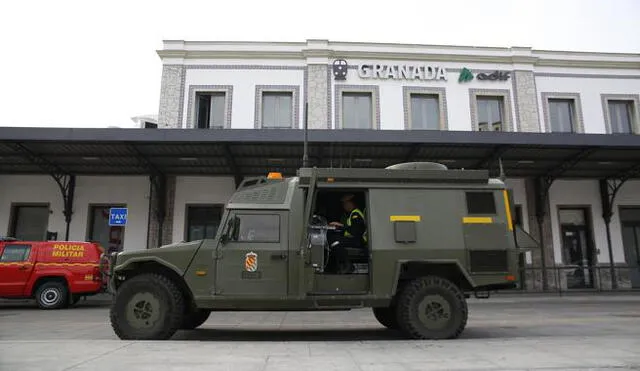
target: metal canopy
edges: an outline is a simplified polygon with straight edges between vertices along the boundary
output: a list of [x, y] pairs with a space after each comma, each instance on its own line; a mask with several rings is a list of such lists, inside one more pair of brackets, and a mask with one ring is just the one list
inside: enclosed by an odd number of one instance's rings
[[[237, 177], [263, 175], [270, 171], [279, 171], [291, 176], [302, 165], [304, 132], [297, 129], [233, 129], [217, 130], [195, 129], [114, 129], [24, 128], [0, 128], [0, 174], [48, 174], [52, 172], [73, 175], [222, 175]], [[496, 175], [500, 158], [507, 177], [595, 178], [640, 178], [640, 135], [444, 131], [368, 130], [309, 130], [308, 136], [310, 166], [323, 167], [344, 167], [382, 168], [396, 163], [414, 161], [430, 161], [443, 163], [450, 168], [489, 169]]]

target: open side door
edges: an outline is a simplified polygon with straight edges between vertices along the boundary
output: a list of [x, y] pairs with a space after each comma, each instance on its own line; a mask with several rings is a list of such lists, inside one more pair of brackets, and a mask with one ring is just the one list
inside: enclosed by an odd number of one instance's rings
[[508, 189], [506, 190], [508, 202], [508, 206], [511, 212], [513, 231], [515, 241], [517, 249], [526, 250], [538, 249], [541, 247], [539, 242], [527, 232], [520, 226], [516, 224], [514, 219], [515, 213], [515, 205], [513, 193], [513, 189]]
[[517, 248], [519, 249], [526, 250], [538, 249], [541, 247], [539, 242], [523, 229], [519, 226], [515, 225], [514, 228], [514, 236]]

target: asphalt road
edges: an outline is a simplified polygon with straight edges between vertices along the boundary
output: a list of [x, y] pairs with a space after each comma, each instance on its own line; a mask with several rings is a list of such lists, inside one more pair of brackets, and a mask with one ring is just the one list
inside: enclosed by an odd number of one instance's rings
[[640, 296], [608, 296], [495, 298], [480, 301], [470, 298], [470, 317], [467, 329], [460, 339], [447, 341], [417, 341], [405, 340], [378, 324], [368, 309], [341, 312], [215, 313], [199, 330], [178, 332], [171, 341], [153, 342], [121, 341], [114, 336], [108, 321], [108, 307], [93, 303], [82, 303], [76, 308], [59, 311], [40, 311], [32, 305], [0, 303], [0, 370], [119, 370], [272, 370], [321, 371], [342, 370], [375, 371], [450, 369], [460, 370], [575, 369], [640, 369]]

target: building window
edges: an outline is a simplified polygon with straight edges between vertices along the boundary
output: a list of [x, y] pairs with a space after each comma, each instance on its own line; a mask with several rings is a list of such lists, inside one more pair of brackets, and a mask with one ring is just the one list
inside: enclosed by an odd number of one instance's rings
[[223, 206], [219, 205], [186, 205], [186, 218], [185, 241], [191, 241], [215, 238], [221, 219], [223, 210]]
[[293, 92], [263, 92], [262, 99], [262, 128], [291, 128], [293, 120]]
[[445, 88], [412, 86], [404, 86], [403, 91], [404, 119], [404, 128], [407, 130], [415, 129], [420, 130], [445, 130], [448, 128], [446, 94]]
[[280, 241], [280, 219], [279, 215], [258, 215], [240, 214], [236, 216], [239, 220], [239, 229], [237, 234], [239, 242], [252, 242], [275, 243]]
[[511, 91], [507, 89], [469, 89], [470, 110], [472, 126], [472, 130], [479, 131], [514, 131], [512, 115]]
[[10, 236], [20, 240], [31, 241], [41, 241], [46, 239], [49, 219], [49, 205], [45, 204], [41, 205], [14, 205], [12, 208], [11, 226], [9, 232]]
[[411, 122], [410, 120], [411, 129], [436, 130], [440, 129], [440, 123], [439, 100], [437, 95], [421, 94], [411, 94], [411, 100], [410, 104], [411, 108]]
[[225, 105], [226, 99], [226, 94], [223, 92], [199, 92], [197, 95], [197, 116], [196, 127], [202, 129], [221, 129], [225, 127], [226, 113]]
[[375, 85], [347, 85], [335, 84], [335, 129], [380, 129], [380, 110], [379, 87]]
[[583, 118], [579, 93], [543, 92], [541, 94], [543, 105], [543, 112], [546, 132], [573, 133], [580, 133], [584, 132]]
[[233, 85], [190, 85], [187, 112], [186, 127], [193, 128], [213, 129], [218, 128], [231, 128], [231, 121], [233, 89]]
[[478, 130], [481, 131], [503, 131], [503, 114], [504, 108], [503, 98], [498, 96], [481, 96], [477, 98]]
[[640, 95], [624, 94], [601, 94], [603, 109], [604, 119], [607, 133], [622, 134], [640, 134]]
[[254, 126], [256, 129], [265, 128], [297, 128], [300, 126], [299, 119], [300, 115], [299, 113], [300, 87], [296, 85], [256, 85], [255, 92]]
[[549, 111], [549, 118], [551, 130], [553, 132], [574, 132], [574, 118], [575, 112], [574, 101], [570, 99], [548, 99]]
[[623, 133], [627, 134], [632, 132], [631, 120], [632, 114], [632, 107], [631, 102], [627, 101], [613, 100], [608, 101], [609, 109], [609, 117], [611, 128], [612, 133]]
[[373, 120], [372, 105], [372, 97], [371, 93], [361, 92], [344, 92], [342, 95], [342, 127], [348, 129], [371, 129]]

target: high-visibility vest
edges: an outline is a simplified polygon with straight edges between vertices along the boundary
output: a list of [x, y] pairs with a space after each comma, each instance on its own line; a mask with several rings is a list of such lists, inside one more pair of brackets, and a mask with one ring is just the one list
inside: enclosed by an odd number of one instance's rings
[[[363, 220], [364, 222], [364, 214], [359, 209], [355, 208], [356, 209], [353, 209], [349, 215], [349, 216], [346, 221], [346, 225], [350, 227], [351, 225], [351, 217], [352, 217], [354, 213], [359, 215]], [[366, 229], [362, 237], [364, 242], [366, 243], [367, 241], [367, 234]], [[347, 231], [345, 229], [344, 234], [345, 237], [349, 237], [352, 235]]]

